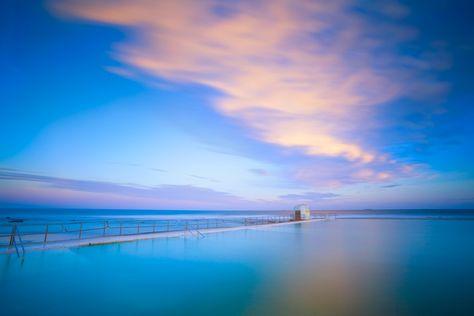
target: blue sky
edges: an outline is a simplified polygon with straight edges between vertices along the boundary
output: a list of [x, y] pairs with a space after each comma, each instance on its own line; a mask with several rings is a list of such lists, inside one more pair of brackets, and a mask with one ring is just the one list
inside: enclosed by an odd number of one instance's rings
[[0, 204], [9, 207], [129, 208], [170, 209], [285, 209], [304, 201], [316, 209], [401, 208], [472, 208], [474, 204], [474, 169], [471, 160], [474, 153], [473, 62], [472, 5], [467, 1], [400, 2], [394, 1], [282, 1], [201, 1], [10, 1], [2, 2], [0, 61], [3, 70], [0, 115]]

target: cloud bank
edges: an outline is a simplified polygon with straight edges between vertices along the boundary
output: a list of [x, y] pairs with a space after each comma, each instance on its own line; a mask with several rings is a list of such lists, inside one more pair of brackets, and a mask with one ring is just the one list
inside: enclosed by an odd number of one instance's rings
[[[222, 192], [206, 188], [189, 185], [176, 185], [142, 186], [137, 185], [116, 183], [104, 181], [86, 180], [47, 176], [13, 170], [11, 169], [0, 168], [0, 181], [21, 181], [40, 184], [40, 186], [54, 189], [46, 196], [51, 196], [52, 199], [61, 198], [61, 195], [66, 196], [65, 192], [70, 191], [75, 192], [90, 193], [94, 194], [93, 199], [101, 195], [112, 204], [118, 201], [117, 197], [126, 198], [130, 198], [129, 203], [134, 200], [149, 207], [169, 207], [178, 208], [182, 207], [203, 208], [227, 208], [232, 207], [243, 208], [252, 206], [251, 202], [242, 198], [226, 192]], [[22, 200], [26, 197], [15, 197], [17, 202]], [[3, 198], [0, 193], [0, 199], [7, 200], [5, 196]], [[23, 194], [27, 195], [28, 191]]]
[[[47, 205], [88, 206], [117, 207], [121, 208], [134, 207], [161, 209], [218, 209], [222, 210], [237, 209], [251, 210], [256, 209], [291, 209], [294, 203], [305, 202], [317, 203], [323, 200], [334, 198], [340, 195], [329, 193], [307, 192], [303, 194], [292, 194], [282, 195], [272, 200], [251, 200], [229, 193], [191, 185], [174, 185], [166, 184], [155, 186], [144, 186], [93, 180], [87, 180], [48, 176], [5, 168], [0, 168], [0, 189], [3, 182], [7, 184], [6, 190], [0, 190], [0, 203], [24, 204], [32, 203], [43, 206]], [[28, 186], [22, 186], [20, 191], [10, 184], [16, 182], [27, 182]]]
[[[325, 157], [341, 159], [357, 169], [348, 172], [358, 181], [381, 181], [393, 178], [388, 170], [406, 168], [402, 166], [393, 167], [394, 162], [385, 153], [377, 151], [367, 135], [384, 124], [374, 119], [378, 108], [383, 104], [403, 98], [433, 97], [443, 93], [447, 85], [434, 79], [429, 72], [437, 66], [432, 60], [399, 52], [399, 45], [417, 38], [417, 30], [404, 25], [399, 21], [409, 14], [409, 10], [395, 1], [382, 1], [372, 7], [348, 0], [324, 1], [211, 1], [174, 0], [170, 1], [135, 0], [93, 1], [58, 1], [53, 7], [58, 14], [124, 27], [129, 35], [127, 40], [115, 46], [113, 54], [123, 64], [127, 74], [133, 73], [140, 78], [158, 78], [178, 83], [203, 85], [221, 92], [212, 104], [219, 113], [235, 119], [248, 128], [249, 134], [257, 140], [282, 147], [312, 157]], [[302, 178], [308, 177], [302, 168]], [[374, 163], [378, 171], [373, 170]]]

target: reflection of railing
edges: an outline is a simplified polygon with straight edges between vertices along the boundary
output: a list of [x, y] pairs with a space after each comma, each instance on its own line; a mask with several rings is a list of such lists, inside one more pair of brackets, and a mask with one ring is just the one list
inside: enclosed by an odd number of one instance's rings
[[[288, 222], [293, 220], [291, 216], [258, 216], [260, 217], [224, 218], [186, 219], [154, 220], [115, 220], [93, 221], [79, 221], [32, 223], [23, 222], [21, 223], [8, 223], [0, 224], [0, 251], [14, 247], [18, 254], [21, 246], [22, 252], [24, 254], [24, 247], [31, 246], [47, 246], [48, 244], [66, 242], [77, 240], [119, 236], [151, 234], [184, 231], [188, 231], [198, 237], [202, 237], [201, 230], [220, 228], [229, 228], [233, 227], [263, 225], [267, 224]], [[19, 230], [20, 226], [22, 233], [20, 237]]]

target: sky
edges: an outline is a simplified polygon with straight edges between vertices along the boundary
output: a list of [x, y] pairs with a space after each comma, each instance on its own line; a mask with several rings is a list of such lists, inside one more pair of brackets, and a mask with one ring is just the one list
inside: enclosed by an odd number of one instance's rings
[[313, 209], [474, 208], [474, 82], [474, 4], [470, 1], [365, 1], [339, 0], [331, 1], [287, 0], [265, 1], [112, 0], [4, 1], [0, 5], [0, 86], [0, 207], [105, 208], [187, 210], [283, 210], [305, 202]]

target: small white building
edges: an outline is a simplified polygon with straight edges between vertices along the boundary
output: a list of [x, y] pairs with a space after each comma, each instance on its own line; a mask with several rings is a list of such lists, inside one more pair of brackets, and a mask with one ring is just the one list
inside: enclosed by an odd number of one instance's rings
[[311, 219], [311, 214], [309, 206], [306, 204], [300, 204], [294, 207], [295, 214], [294, 212], [294, 218], [296, 221], [303, 220], [307, 220]]

